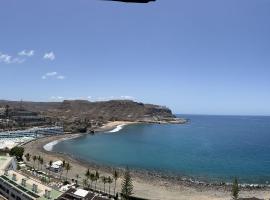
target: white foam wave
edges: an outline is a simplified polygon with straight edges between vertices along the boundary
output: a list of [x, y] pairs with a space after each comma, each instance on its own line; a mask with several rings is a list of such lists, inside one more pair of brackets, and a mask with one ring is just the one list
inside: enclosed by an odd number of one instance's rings
[[54, 146], [57, 144], [58, 144], [59, 141], [57, 140], [55, 141], [53, 141], [43, 146], [43, 148], [47, 151], [52, 151]]
[[122, 129], [124, 125], [117, 125], [116, 128], [115, 128], [112, 130], [108, 132], [112, 133], [117, 132], [121, 130]]
[[79, 134], [76, 135], [71, 137], [65, 138], [63, 138], [50, 142], [43, 146], [43, 148], [47, 151], [52, 151], [54, 146], [60, 142], [67, 140], [73, 139], [82, 136]]

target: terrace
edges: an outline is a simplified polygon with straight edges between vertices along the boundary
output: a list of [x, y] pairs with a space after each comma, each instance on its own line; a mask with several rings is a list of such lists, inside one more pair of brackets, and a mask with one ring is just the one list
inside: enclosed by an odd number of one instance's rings
[[14, 162], [14, 158], [7, 156], [0, 156], [0, 175], [3, 175], [6, 169], [10, 168], [15, 169], [16, 169], [16, 163]]
[[[10, 170], [0, 177], [1, 182], [3, 182], [10, 186], [12, 188], [16, 188], [14, 189], [18, 190], [26, 196], [30, 197], [32, 199], [37, 199], [41, 200], [50, 199], [55, 199], [59, 197], [62, 193], [56, 190], [50, 188], [40, 183], [40, 182], [29, 177], [24, 176], [19, 173], [12, 170]], [[48, 190], [50, 194], [48, 197]]]

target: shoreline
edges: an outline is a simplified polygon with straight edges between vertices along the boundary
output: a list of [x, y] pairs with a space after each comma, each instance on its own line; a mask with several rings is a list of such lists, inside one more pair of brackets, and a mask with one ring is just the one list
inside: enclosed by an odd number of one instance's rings
[[[195, 181], [191, 179], [171, 176], [165, 176], [162, 174], [151, 171], [143, 170], [131, 170], [134, 183], [134, 190], [135, 196], [151, 199], [189, 199], [193, 200], [198, 199], [203, 199], [207, 200], [214, 199], [223, 199], [225, 200], [230, 199], [230, 190], [231, 186]], [[92, 162], [88, 162], [67, 154], [45, 150], [43, 146], [56, 141], [60, 142], [60, 141], [83, 136], [86, 134], [67, 134], [69, 135], [49, 136], [51, 137], [42, 138], [32, 141], [24, 145], [27, 153], [33, 154], [39, 152], [45, 159], [47, 163], [50, 160], [67, 160], [77, 171], [81, 171], [82, 175], [88, 167], [91, 170], [99, 170], [102, 175], [110, 175], [114, 167], [103, 165]], [[252, 187], [242, 188], [241, 189], [240, 197], [251, 197], [255, 196], [261, 198], [269, 198], [270, 194], [270, 188], [265, 186], [261, 188]], [[119, 126], [123, 126], [132, 123], [122, 124], [124, 122], [114, 122], [102, 128], [106, 131], [111, 131]], [[75, 177], [75, 174], [71, 172], [70, 177]], [[118, 188], [120, 188], [121, 181], [119, 179]], [[116, 168], [122, 172], [123, 168]], [[152, 193], [148, 191], [153, 191]]]
[[[95, 133], [98, 133], [111, 132], [111, 133], [116, 132], [120, 130], [125, 126], [135, 124], [139, 124], [140, 122], [124, 121], [111, 121], [98, 128], [94, 129]], [[117, 131], [114, 131], [115, 130]]]
[[[136, 168], [135, 170], [134, 168], [129, 170], [137, 176], [144, 177], [145, 175], [152, 178], [161, 178], [168, 181], [172, 182], [177, 183], [181, 182], [182, 184], [198, 186], [209, 187], [221, 187], [225, 189], [229, 187], [230, 188], [232, 184], [232, 182], [219, 181], [217, 179], [216, 181], [212, 180], [201, 180], [197, 178], [190, 176], [181, 175], [171, 172], [164, 172], [155, 170], [151, 170]], [[81, 158], [74, 156], [76, 155], [55, 151], [53, 151], [53, 146], [59, 143], [60, 142], [81, 137], [85, 136], [85, 134], [72, 134], [68, 136], [70, 137], [65, 137], [55, 140], [53, 140], [43, 146], [43, 150], [44, 152], [70, 158], [77, 161], [77, 162], [85, 164], [94, 166], [104, 170], [105, 171], [110, 170], [116, 168], [122, 171], [126, 170], [125, 169], [124, 167], [119, 167], [121, 166], [114, 167], [109, 165], [103, 164], [93, 161], [88, 161]], [[253, 189], [270, 188], [270, 184], [247, 183], [239, 183], [239, 186], [243, 189]]]
[[83, 135], [79, 134], [75, 134], [77, 135], [72, 135], [72, 137], [65, 138], [61, 138], [57, 140], [52, 141], [48, 143], [43, 146], [43, 149], [48, 152], [54, 152], [52, 151], [54, 146], [60, 142], [67, 140], [74, 139], [78, 137], [80, 137]]

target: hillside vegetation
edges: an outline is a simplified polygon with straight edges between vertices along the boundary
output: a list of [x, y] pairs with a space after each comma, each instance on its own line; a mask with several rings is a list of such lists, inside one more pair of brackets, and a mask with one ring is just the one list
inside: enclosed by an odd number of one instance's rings
[[61, 122], [69, 126], [82, 126], [88, 128], [96, 127], [100, 126], [108, 121], [134, 121], [152, 123], [184, 123], [184, 119], [179, 119], [174, 116], [169, 108], [162, 106], [147, 104], [140, 103], [129, 100], [116, 100], [97, 102], [92, 102], [84, 100], [66, 100], [62, 102], [28, 102], [10, 101], [0, 100], [0, 107], [4, 108], [7, 104], [12, 109], [16, 109], [20, 108], [26, 110], [39, 113], [40, 115], [50, 119], [50, 121], [57, 122]]

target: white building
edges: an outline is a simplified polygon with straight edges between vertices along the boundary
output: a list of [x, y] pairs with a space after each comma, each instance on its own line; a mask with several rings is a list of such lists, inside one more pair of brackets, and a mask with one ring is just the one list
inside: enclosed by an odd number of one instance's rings
[[30, 177], [25, 176], [16, 170], [16, 163], [14, 158], [6, 156], [0, 156], [0, 195], [4, 196], [6, 199], [13, 200], [38, 200], [57, 199], [62, 193], [47, 186], [42, 184], [40, 181]]
[[54, 172], [57, 173], [61, 171], [62, 169], [63, 162], [60, 160], [53, 162], [51, 166], [49, 166], [49, 170]]

